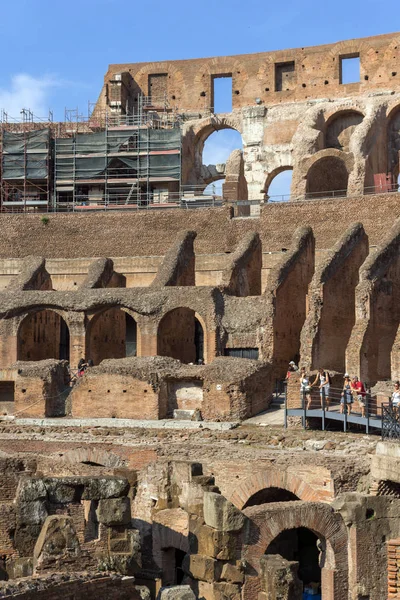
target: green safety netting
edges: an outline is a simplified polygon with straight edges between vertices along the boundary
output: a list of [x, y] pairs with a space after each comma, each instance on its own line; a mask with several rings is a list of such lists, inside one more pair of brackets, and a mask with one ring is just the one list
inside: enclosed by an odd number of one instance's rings
[[44, 129], [21, 133], [3, 132], [2, 147], [2, 173], [3, 179], [17, 180], [30, 179], [47, 179], [49, 175], [48, 157], [50, 144], [50, 129]]
[[[55, 144], [55, 160], [56, 180], [90, 179], [107, 177], [112, 179], [120, 177], [125, 178], [133, 177], [144, 178], [180, 178], [180, 159], [181, 136], [179, 129], [163, 130], [140, 129], [140, 130], [124, 129], [85, 134], [78, 134], [72, 138], [57, 138]], [[158, 151], [163, 154], [147, 154]]]

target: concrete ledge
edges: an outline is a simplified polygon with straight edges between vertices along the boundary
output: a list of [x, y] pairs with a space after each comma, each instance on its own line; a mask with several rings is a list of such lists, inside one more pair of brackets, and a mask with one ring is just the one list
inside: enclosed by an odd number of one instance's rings
[[20, 425], [47, 427], [99, 427], [132, 428], [159, 429], [196, 429], [229, 430], [238, 426], [240, 422], [213, 422], [178, 420], [143, 420], [94, 418], [90, 419], [54, 418], [41, 419], [29, 418], [17, 418], [13, 419], [9, 417], [7, 418], [1, 418], [0, 422], [14, 422]]

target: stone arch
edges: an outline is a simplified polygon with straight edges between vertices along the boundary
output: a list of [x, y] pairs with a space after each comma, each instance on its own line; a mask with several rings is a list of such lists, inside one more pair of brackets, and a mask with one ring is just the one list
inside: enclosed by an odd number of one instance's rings
[[331, 197], [342, 197], [347, 195], [349, 177], [354, 165], [354, 160], [352, 154], [345, 153], [337, 149], [328, 149], [320, 152], [312, 157], [308, 164], [306, 171], [306, 195], [309, 199]]
[[396, 103], [388, 108], [387, 125], [387, 149], [388, 171], [392, 176], [392, 180], [395, 182], [398, 178], [400, 173], [400, 104]]
[[325, 148], [334, 148], [348, 152], [350, 144], [350, 139], [355, 129], [363, 120], [365, 115], [360, 110], [351, 108], [346, 108], [335, 112], [327, 117], [325, 125]]
[[[259, 573], [259, 560], [271, 543], [285, 530], [302, 528], [309, 529], [324, 543], [324, 553], [322, 569], [322, 588], [323, 600], [340, 600], [347, 597], [348, 581], [348, 560], [347, 551], [348, 539], [346, 527], [340, 514], [335, 512], [331, 506], [322, 503], [296, 502], [283, 502], [285, 503], [269, 504], [247, 508], [243, 512], [251, 522], [249, 526], [248, 541], [243, 552], [243, 558]], [[247, 593], [245, 585], [244, 598], [248, 600], [252, 597]]]
[[52, 307], [38, 306], [23, 317], [18, 326], [17, 333], [17, 360], [37, 361], [51, 358], [59, 360], [70, 360], [70, 324], [64, 311]]
[[291, 165], [282, 165], [278, 167], [277, 167], [269, 173], [268, 173], [264, 187], [265, 188], [261, 191], [266, 194], [267, 199], [269, 195], [269, 190], [270, 186], [275, 178], [282, 173], [286, 171], [293, 171], [293, 166]]
[[[124, 358], [128, 356], [141, 356], [141, 336], [137, 314], [125, 307], [121, 306], [107, 306], [92, 315], [86, 327], [85, 346], [86, 359], [93, 359], [95, 366], [103, 360], [109, 358]], [[132, 321], [135, 326], [131, 329]], [[132, 332], [131, 337], [129, 332]]]
[[182, 152], [185, 157], [182, 167], [182, 181], [184, 185], [200, 185], [205, 184], [203, 177], [204, 173], [203, 160], [203, 155], [204, 145], [208, 137], [214, 132], [229, 129], [236, 131], [243, 137], [243, 126], [241, 114], [231, 113], [226, 115], [214, 115], [189, 123], [183, 127], [182, 148]]
[[114, 468], [126, 466], [126, 462], [118, 455], [110, 451], [103, 450], [99, 448], [92, 448], [79, 448], [65, 452], [61, 457], [63, 461], [69, 464], [84, 463], [90, 463], [106, 467]]
[[194, 127], [194, 142], [196, 147], [196, 151], [202, 155], [204, 144], [207, 139], [212, 133], [226, 129], [231, 129], [236, 131], [242, 135], [242, 123], [238, 117], [229, 115], [221, 117], [211, 116], [206, 119], [202, 120], [200, 124], [196, 127]]
[[207, 361], [207, 330], [204, 319], [193, 309], [186, 307], [176, 307], [168, 311], [162, 318], [159, 323], [157, 331], [157, 355], [164, 356], [169, 356], [179, 360], [184, 363], [195, 363], [198, 359], [201, 352], [196, 343], [196, 320], [202, 328], [203, 339], [202, 342], [202, 355], [203, 360]]
[[254, 474], [247, 478], [240, 484], [236, 487], [234, 493], [228, 498], [237, 508], [242, 509], [253, 496], [262, 490], [271, 488], [280, 489], [290, 493], [303, 501], [314, 502], [319, 502], [322, 500], [331, 501], [333, 497], [332, 493], [327, 488], [322, 494], [322, 490], [315, 488], [302, 477], [292, 473], [275, 469], [269, 469]]

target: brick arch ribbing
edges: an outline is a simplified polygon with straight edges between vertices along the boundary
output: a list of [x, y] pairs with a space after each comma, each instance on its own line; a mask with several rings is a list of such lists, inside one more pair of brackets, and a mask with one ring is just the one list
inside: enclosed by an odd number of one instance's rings
[[252, 475], [244, 480], [236, 489], [232, 496], [228, 498], [232, 503], [240, 509], [242, 509], [250, 498], [256, 493], [268, 488], [278, 488], [292, 493], [301, 500], [310, 502], [331, 501], [333, 498], [331, 493], [328, 489], [324, 490], [314, 488], [310, 483], [292, 473], [275, 469], [269, 469]]

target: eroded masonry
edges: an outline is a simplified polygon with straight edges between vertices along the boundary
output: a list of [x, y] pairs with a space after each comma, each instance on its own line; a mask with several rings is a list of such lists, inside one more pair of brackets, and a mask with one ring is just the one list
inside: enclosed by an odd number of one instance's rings
[[[24, 599], [87, 598], [174, 600], [376, 600], [400, 598], [400, 457], [398, 412], [389, 401], [394, 381], [400, 378], [400, 196], [398, 191], [400, 140], [400, 37], [399, 33], [317, 47], [242, 56], [109, 66], [100, 96], [88, 120], [13, 124], [2, 119], [0, 235], [0, 580], [0, 595]], [[315, 387], [306, 407], [297, 372], [290, 374], [285, 395], [285, 425], [261, 427], [245, 420], [273, 409], [292, 360], [314, 378], [321, 367], [331, 375], [331, 405], [326, 405]], [[224, 165], [203, 165], [203, 144], [214, 130], [233, 128], [242, 134], [243, 151], [235, 150]], [[367, 390], [347, 411], [339, 409], [344, 373], [359, 377]], [[214, 114], [214, 83], [220, 77], [232, 79], [232, 113]], [[293, 169], [290, 199], [273, 203], [268, 190], [277, 173]], [[345, 83], [345, 61], [359, 59], [358, 81]], [[222, 197], [203, 194], [208, 184], [224, 177]]]

